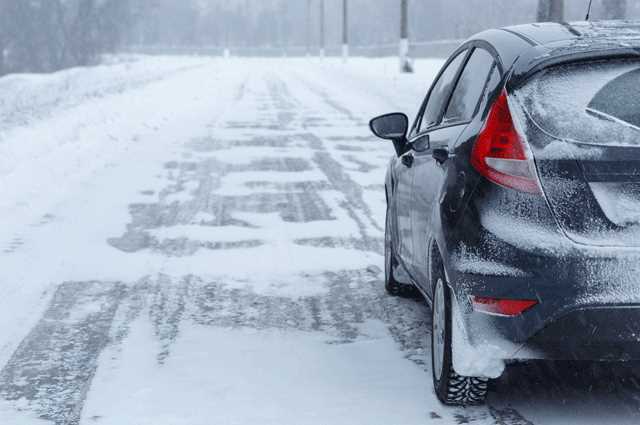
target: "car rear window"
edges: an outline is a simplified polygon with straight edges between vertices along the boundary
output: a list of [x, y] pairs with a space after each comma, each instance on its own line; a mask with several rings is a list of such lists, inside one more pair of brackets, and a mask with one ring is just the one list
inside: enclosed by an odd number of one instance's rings
[[583, 63], [553, 67], [539, 73], [515, 93], [515, 97], [537, 125], [555, 137], [585, 143], [612, 146], [640, 146], [640, 61], [608, 61]]

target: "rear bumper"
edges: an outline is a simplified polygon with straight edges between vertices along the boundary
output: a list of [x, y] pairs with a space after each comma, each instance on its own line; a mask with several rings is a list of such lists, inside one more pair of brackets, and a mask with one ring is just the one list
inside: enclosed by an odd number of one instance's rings
[[[591, 246], [574, 243], [560, 232], [541, 198], [528, 198], [492, 187], [479, 193], [477, 201], [466, 212], [458, 227], [447, 235], [445, 270], [460, 310], [461, 324], [468, 344], [491, 357], [503, 359], [614, 360], [640, 360], [640, 248], [606, 247]], [[496, 316], [474, 311], [470, 300], [472, 296], [502, 299], [535, 300], [539, 303], [516, 317]], [[498, 213], [501, 206], [507, 211]]]
[[[494, 276], [454, 272], [450, 279], [457, 284], [452, 285], [460, 308], [462, 320], [469, 343], [476, 348], [491, 347], [492, 356], [506, 360], [525, 359], [582, 360], [619, 361], [640, 360], [640, 269], [640, 260], [614, 261], [610, 259], [583, 259], [569, 262], [566, 258], [562, 260], [549, 261], [546, 267], [516, 276]], [[520, 315], [513, 317], [497, 316], [474, 311], [469, 298], [474, 295], [485, 297], [538, 300], [538, 304]], [[603, 276], [606, 271], [607, 279]]]
[[518, 351], [514, 354], [514, 358], [546, 358], [562, 360], [590, 360], [617, 361], [636, 360], [640, 359], [640, 305], [629, 305], [625, 306], [600, 306], [584, 308], [572, 311], [552, 321], [526, 341]]

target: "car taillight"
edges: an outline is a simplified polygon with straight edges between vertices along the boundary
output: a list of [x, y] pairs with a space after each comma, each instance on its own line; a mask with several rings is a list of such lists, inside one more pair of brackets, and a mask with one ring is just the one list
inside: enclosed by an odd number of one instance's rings
[[532, 307], [539, 303], [535, 300], [502, 299], [485, 297], [473, 296], [471, 299], [474, 310], [479, 312], [497, 315], [513, 317], [521, 314]]
[[478, 172], [491, 181], [505, 187], [530, 193], [541, 193], [534, 162], [524, 140], [516, 129], [509, 107], [506, 91], [504, 89], [493, 105], [488, 115], [487, 120], [473, 147], [471, 157], [471, 163]]

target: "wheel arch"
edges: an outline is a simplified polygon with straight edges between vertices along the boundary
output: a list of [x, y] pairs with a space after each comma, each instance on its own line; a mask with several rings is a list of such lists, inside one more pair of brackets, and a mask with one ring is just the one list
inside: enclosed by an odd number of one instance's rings
[[447, 254], [446, 244], [443, 237], [431, 236], [428, 243], [427, 251], [428, 255], [429, 273], [428, 272], [429, 285], [428, 289], [432, 294], [439, 276], [443, 276], [448, 286], [452, 287], [449, 270], [449, 263]]

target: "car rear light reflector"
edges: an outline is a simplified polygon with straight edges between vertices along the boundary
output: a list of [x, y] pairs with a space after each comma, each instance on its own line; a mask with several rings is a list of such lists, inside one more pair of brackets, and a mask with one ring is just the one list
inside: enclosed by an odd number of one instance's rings
[[491, 181], [505, 187], [525, 192], [539, 194], [541, 191], [534, 163], [525, 141], [517, 131], [509, 108], [507, 94], [504, 89], [491, 108], [484, 126], [473, 147], [471, 158], [471, 163], [478, 172]]
[[474, 311], [490, 314], [511, 317], [517, 316], [536, 305], [539, 301], [533, 300], [501, 299], [485, 297], [474, 296], [471, 298]]

